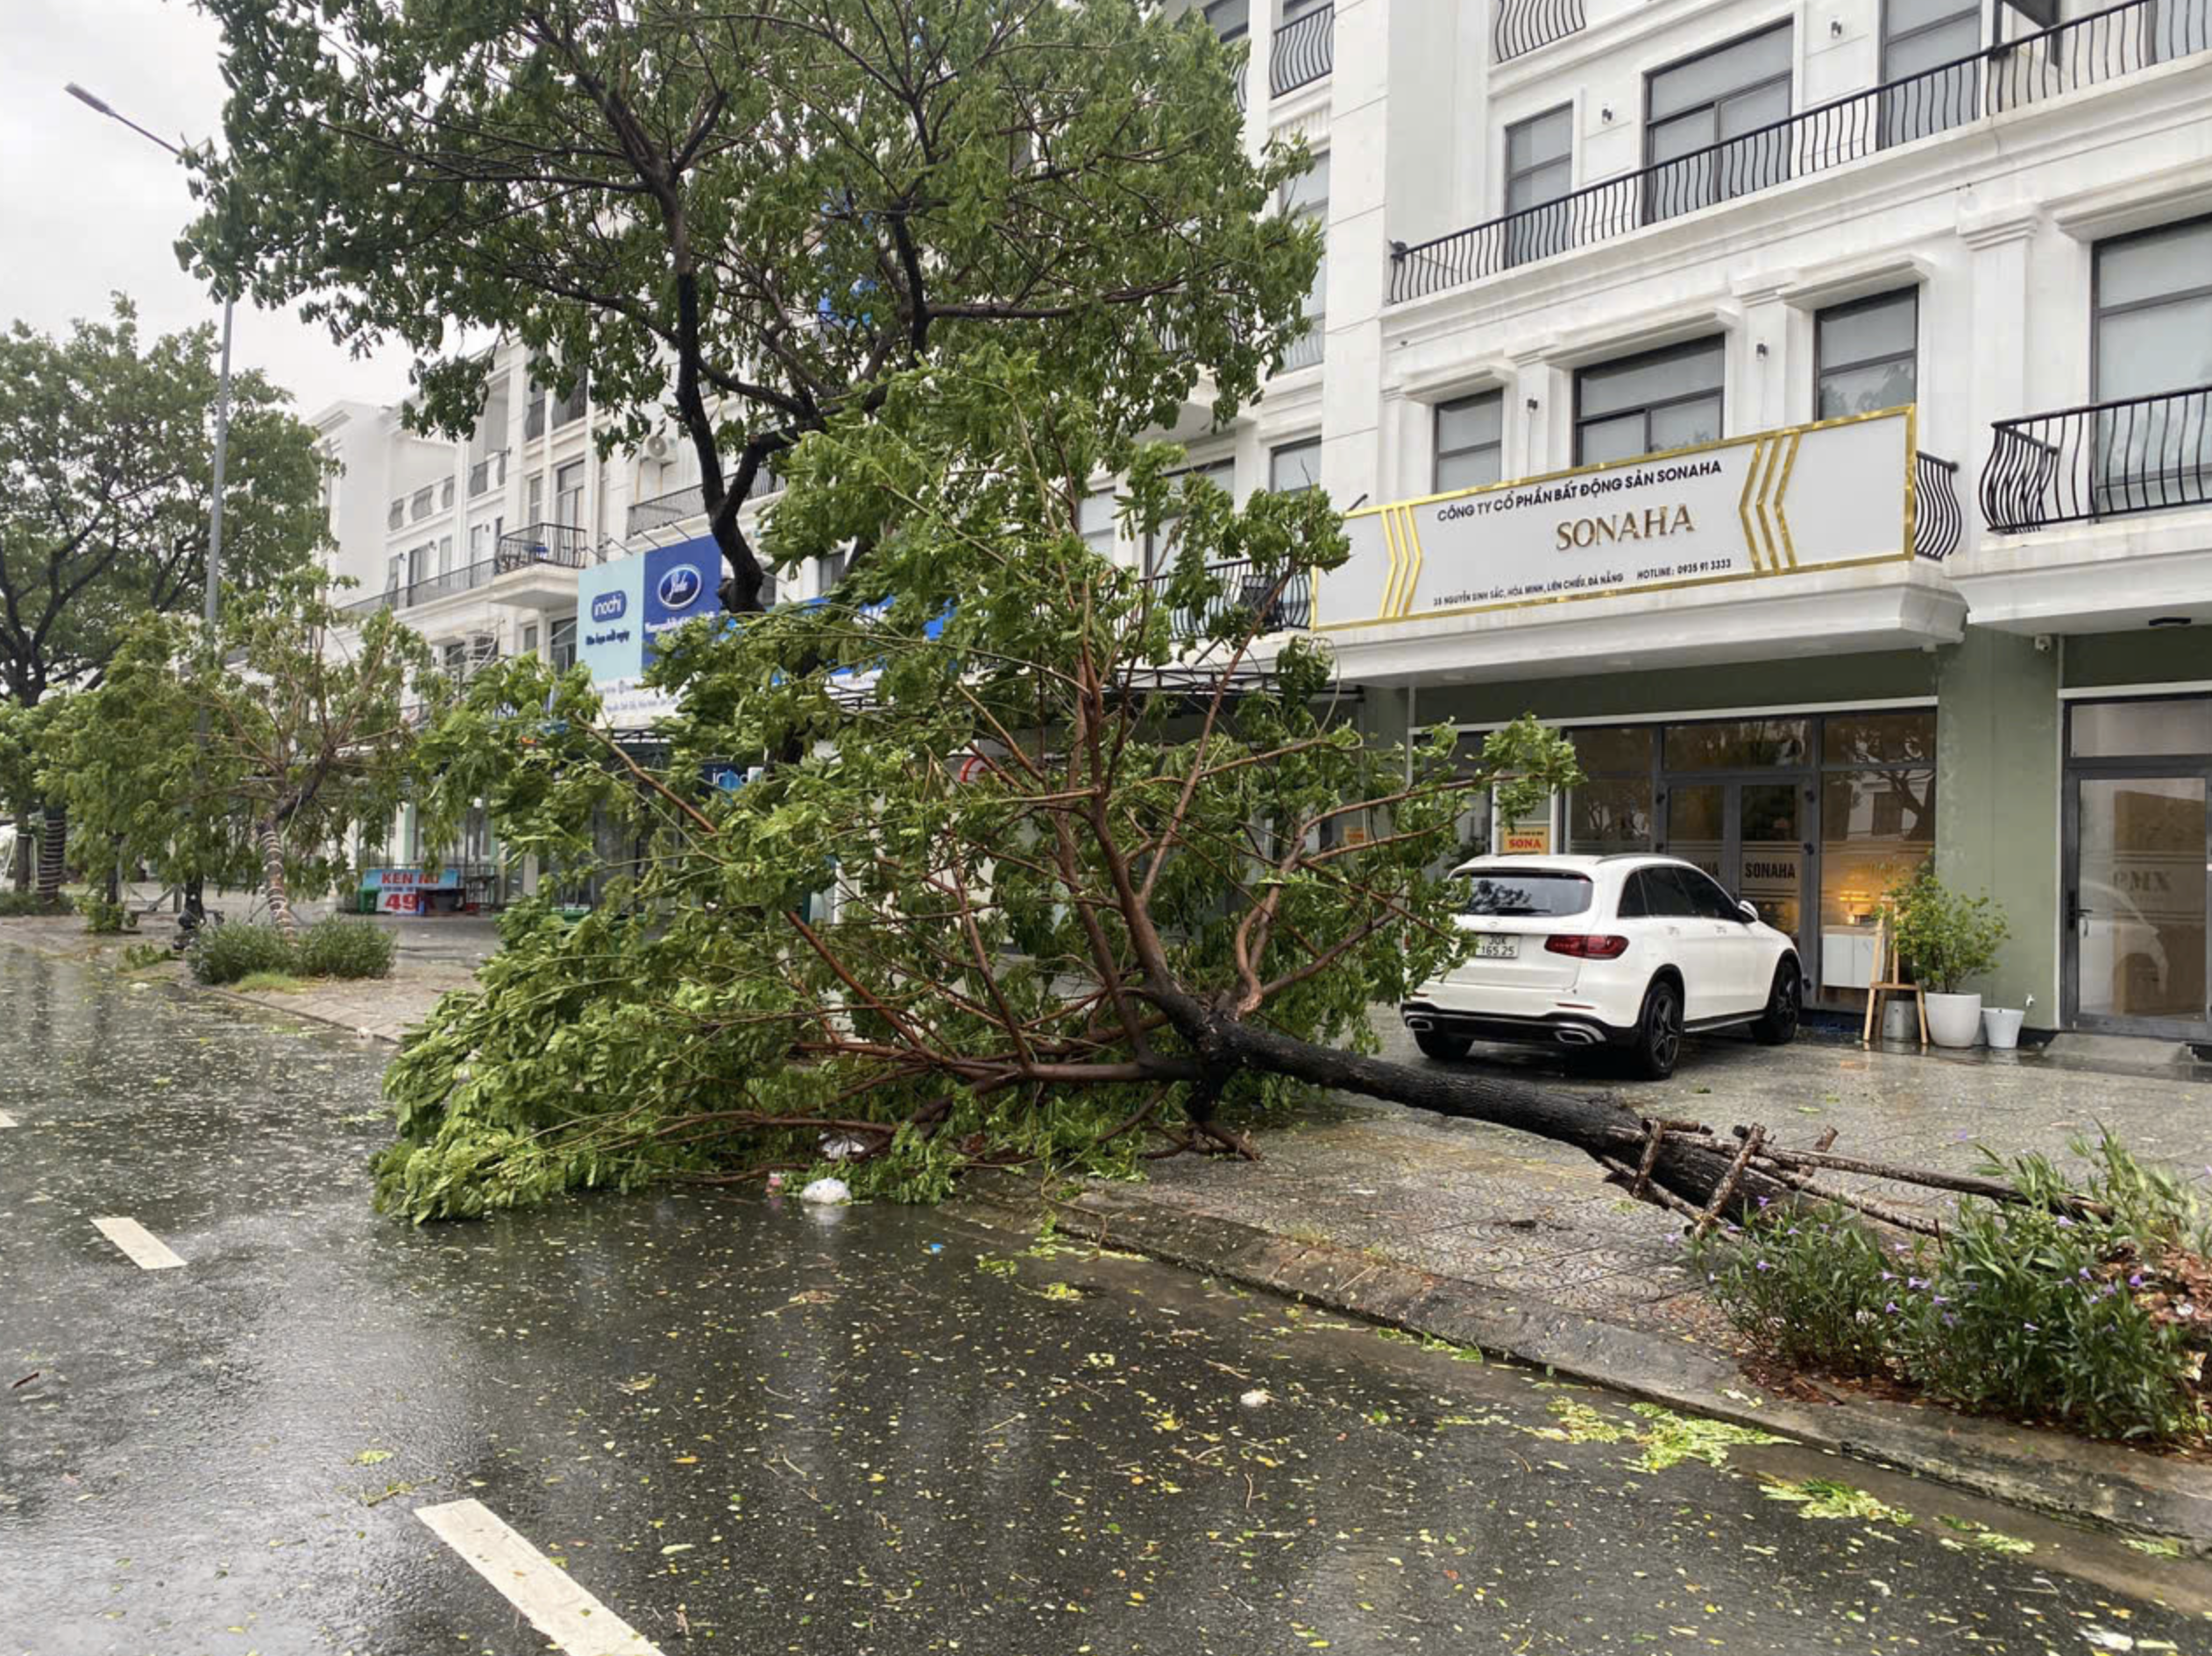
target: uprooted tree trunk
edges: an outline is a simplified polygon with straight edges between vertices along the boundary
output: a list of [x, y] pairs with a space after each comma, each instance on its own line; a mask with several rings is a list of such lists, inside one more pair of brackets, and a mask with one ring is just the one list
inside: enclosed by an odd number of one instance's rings
[[40, 902], [50, 905], [57, 902], [65, 880], [67, 828], [67, 807], [59, 801], [50, 801], [46, 804], [39, 842], [38, 871], [38, 893]]
[[274, 925], [288, 941], [296, 936], [296, 922], [288, 902], [282, 842], [276, 820], [265, 817], [255, 825], [256, 843], [262, 857], [265, 888]]

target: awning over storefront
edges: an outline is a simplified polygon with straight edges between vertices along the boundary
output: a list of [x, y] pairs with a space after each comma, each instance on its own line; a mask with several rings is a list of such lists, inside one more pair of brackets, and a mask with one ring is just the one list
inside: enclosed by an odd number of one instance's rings
[[1548, 662], [1594, 670], [1904, 648], [1960, 638], [1965, 607], [1932, 555], [1957, 520], [1951, 468], [1916, 453], [1913, 410], [1907, 408], [1769, 431], [1673, 452], [1371, 508], [1346, 519], [1353, 549], [1348, 563], [1319, 580], [1313, 626], [1333, 636], [1348, 677], [1379, 682], [1429, 677], [1485, 678], [1527, 673]]

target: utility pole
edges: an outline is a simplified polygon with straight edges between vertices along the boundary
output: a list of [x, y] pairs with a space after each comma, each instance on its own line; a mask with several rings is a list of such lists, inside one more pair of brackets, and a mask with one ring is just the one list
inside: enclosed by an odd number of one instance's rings
[[[227, 293], [223, 297], [219, 375], [211, 466], [211, 495], [203, 601], [203, 619], [211, 632], [218, 618], [223, 541], [224, 491], [231, 389], [231, 354], [234, 301]], [[65, 87], [69, 96], [100, 114], [116, 121], [182, 160], [183, 150], [133, 121], [73, 81]], [[196, 874], [186, 882], [185, 909], [195, 924], [204, 917], [202, 882]], [[203, 752], [207, 736], [207, 713], [203, 707], [199, 713], [198, 740]]]

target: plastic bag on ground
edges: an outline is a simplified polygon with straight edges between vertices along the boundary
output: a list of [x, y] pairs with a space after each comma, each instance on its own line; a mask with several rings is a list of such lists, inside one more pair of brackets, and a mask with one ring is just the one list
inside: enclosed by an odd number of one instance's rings
[[800, 1200], [804, 1202], [827, 1205], [843, 1204], [851, 1201], [850, 1192], [845, 1181], [833, 1178], [821, 1178], [810, 1182], [800, 1192]]

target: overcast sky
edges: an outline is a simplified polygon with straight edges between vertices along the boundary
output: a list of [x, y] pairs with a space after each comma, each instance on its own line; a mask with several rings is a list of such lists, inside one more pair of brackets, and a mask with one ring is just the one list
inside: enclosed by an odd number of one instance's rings
[[[62, 88], [74, 80], [140, 124], [174, 141], [217, 135], [223, 97], [217, 27], [184, 0], [0, 0], [0, 321], [21, 319], [44, 332], [61, 334], [74, 318], [104, 315], [110, 290], [123, 289], [137, 301], [144, 330], [166, 333], [218, 315], [205, 291], [180, 268], [172, 245], [193, 209], [181, 166], [146, 139], [67, 96]], [[303, 416], [341, 397], [391, 403], [405, 393], [408, 353], [398, 348], [360, 361], [294, 315], [240, 308], [234, 324], [234, 363], [259, 367], [293, 393]]]

